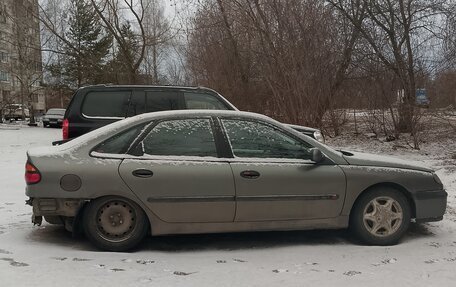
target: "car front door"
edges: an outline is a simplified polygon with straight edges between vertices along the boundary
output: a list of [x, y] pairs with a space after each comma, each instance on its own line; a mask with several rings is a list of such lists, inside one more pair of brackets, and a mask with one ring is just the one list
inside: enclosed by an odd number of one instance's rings
[[343, 171], [329, 160], [321, 163], [315, 163], [310, 160], [310, 151], [311, 145], [298, 138], [266, 123], [254, 121], [237, 119], [222, 119], [221, 121], [233, 152], [234, 157], [230, 162], [234, 176], [236, 189], [236, 214], [235, 221], [293, 220], [304, 219], [319, 219], [337, 217], [341, 212], [345, 196], [345, 177]]
[[221, 161], [218, 157], [211, 118], [194, 118], [192, 119], [178, 119], [162, 121], [155, 125], [139, 144], [137, 152], [143, 154], [136, 158], [124, 159], [119, 168], [120, 175], [133, 192], [145, 203], [152, 212], [165, 222], [233, 222], [235, 213], [235, 191], [232, 173], [229, 163]]

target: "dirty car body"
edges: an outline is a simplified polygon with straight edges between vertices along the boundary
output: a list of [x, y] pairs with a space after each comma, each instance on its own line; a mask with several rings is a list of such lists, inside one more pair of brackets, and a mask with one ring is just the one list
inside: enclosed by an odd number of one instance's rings
[[48, 222], [64, 224], [69, 231], [81, 226], [91, 241], [101, 249], [119, 251], [131, 249], [146, 235], [278, 230], [331, 229], [351, 227], [362, 241], [369, 244], [386, 245], [397, 243], [407, 228], [411, 219], [421, 222], [441, 220], [445, 212], [447, 195], [440, 181], [432, 170], [395, 159], [359, 153], [339, 152], [285, 125], [261, 115], [234, 111], [209, 111], [198, 110], [149, 113], [139, 115], [98, 129], [59, 146], [30, 149], [27, 154], [26, 193], [33, 208], [33, 222], [40, 223], [43, 216]]

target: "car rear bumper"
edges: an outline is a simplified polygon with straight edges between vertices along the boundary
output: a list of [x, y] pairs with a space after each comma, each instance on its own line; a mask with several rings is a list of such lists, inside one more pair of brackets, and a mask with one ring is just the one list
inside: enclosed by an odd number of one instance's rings
[[448, 195], [446, 191], [442, 189], [443, 190], [438, 190], [421, 192], [417, 192], [412, 194], [416, 209], [416, 222], [423, 222], [438, 221], [443, 219], [443, 216], [446, 210], [447, 202], [447, 197]]
[[58, 216], [73, 217], [77, 214], [79, 210], [84, 204], [84, 200], [76, 199], [66, 199], [44, 198], [31, 198], [26, 202], [33, 207], [33, 216]]

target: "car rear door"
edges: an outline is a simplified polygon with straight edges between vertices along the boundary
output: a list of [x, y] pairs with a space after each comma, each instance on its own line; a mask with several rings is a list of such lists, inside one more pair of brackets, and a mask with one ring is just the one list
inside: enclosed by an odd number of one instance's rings
[[236, 193], [236, 221], [292, 220], [297, 219], [319, 219], [337, 217], [341, 212], [345, 196], [345, 177], [343, 171], [329, 160], [322, 163], [315, 163], [310, 160], [310, 145], [266, 123], [237, 119], [222, 119], [222, 123], [234, 155], [230, 162], [235, 181]]
[[235, 188], [231, 169], [229, 163], [221, 160], [218, 156], [214, 134], [214, 130], [211, 118], [194, 118], [190, 119], [178, 119], [162, 121], [156, 124], [147, 135], [138, 144], [134, 154], [142, 154], [136, 158], [124, 159], [118, 170], [122, 178], [129, 187], [157, 217], [166, 222], [233, 222], [235, 213]]

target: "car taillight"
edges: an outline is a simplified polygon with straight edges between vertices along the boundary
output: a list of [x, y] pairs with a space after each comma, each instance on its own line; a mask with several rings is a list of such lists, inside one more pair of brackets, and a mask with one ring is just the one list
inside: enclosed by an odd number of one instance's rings
[[64, 119], [62, 125], [62, 135], [64, 140], [68, 139], [69, 137], [69, 123], [68, 119]]
[[25, 180], [27, 184], [35, 184], [41, 181], [41, 175], [37, 168], [29, 162], [27, 162], [25, 168]]

